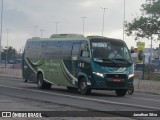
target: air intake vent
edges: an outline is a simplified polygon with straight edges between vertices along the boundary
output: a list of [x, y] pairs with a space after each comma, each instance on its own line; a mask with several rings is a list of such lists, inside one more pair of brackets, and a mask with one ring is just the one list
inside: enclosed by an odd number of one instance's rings
[[112, 78], [116, 79], [114, 78], [118, 79], [116, 78], [122, 79], [126, 79], [127, 77], [127, 75], [125, 74], [106, 74], [107, 78]]

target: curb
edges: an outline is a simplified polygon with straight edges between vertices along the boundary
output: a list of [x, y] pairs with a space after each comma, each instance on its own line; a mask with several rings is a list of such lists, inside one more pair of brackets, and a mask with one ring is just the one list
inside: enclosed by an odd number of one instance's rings
[[0, 77], [9, 78], [19, 79], [23, 79], [23, 78], [11, 76], [6, 76], [0, 75]]
[[[160, 92], [154, 91], [143, 90], [139, 89], [135, 89], [135, 92], [140, 93], [149, 94], [156, 95], [160, 95]], [[133, 94], [134, 94], [134, 93], [133, 92]]]

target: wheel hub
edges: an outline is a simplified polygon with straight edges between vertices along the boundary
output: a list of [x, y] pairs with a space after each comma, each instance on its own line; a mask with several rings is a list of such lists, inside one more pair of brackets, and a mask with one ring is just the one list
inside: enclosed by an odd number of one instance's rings
[[86, 87], [86, 84], [87, 83], [83, 82], [81, 84], [81, 88], [83, 91]]

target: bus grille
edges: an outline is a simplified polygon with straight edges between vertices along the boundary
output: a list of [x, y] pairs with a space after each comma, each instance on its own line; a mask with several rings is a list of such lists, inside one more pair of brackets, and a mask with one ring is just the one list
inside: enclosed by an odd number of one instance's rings
[[127, 79], [127, 75], [125, 74], [106, 74], [106, 77], [110, 79]]

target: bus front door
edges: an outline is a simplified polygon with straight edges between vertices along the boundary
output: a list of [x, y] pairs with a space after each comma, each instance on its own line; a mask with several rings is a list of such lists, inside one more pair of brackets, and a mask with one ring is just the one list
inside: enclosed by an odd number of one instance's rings
[[77, 72], [78, 64], [78, 59], [80, 55], [80, 45], [82, 44], [78, 43], [74, 43], [72, 47], [71, 61], [72, 66], [71, 64], [72, 68], [72, 74], [75, 76]]

